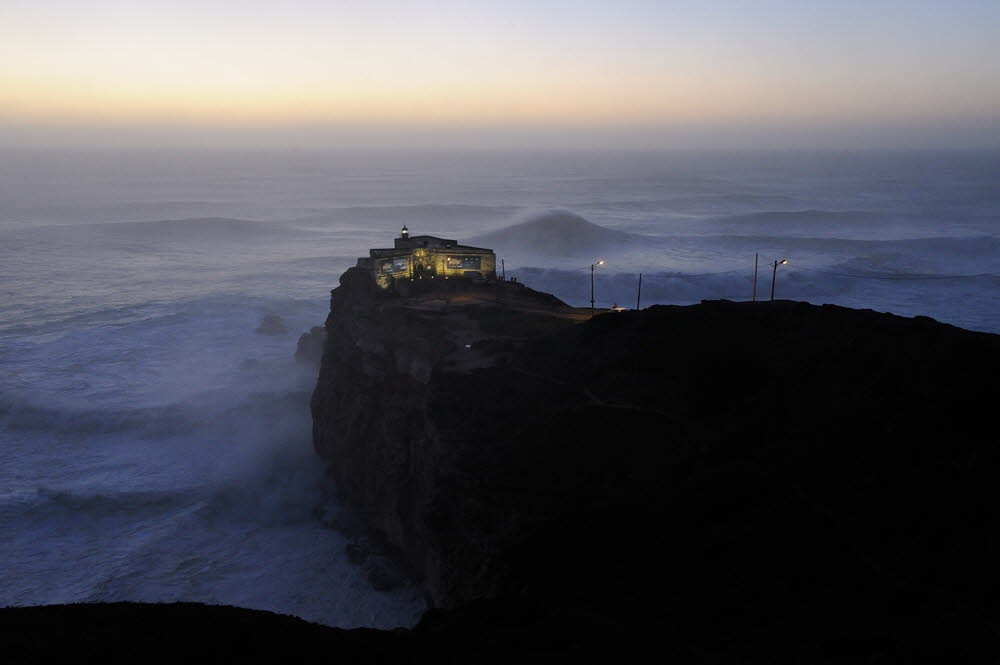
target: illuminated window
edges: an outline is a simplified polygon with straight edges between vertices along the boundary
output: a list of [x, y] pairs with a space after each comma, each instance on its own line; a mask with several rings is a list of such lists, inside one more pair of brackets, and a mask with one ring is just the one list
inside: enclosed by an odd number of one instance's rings
[[379, 266], [379, 271], [383, 273], [390, 273], [406, 272], [409, 268], [409, 260], [406, 258], [397, 258], [383, 261]]
[[481, 270], [481, 257], [477, 256], [447, 256], [446, 267], [449, 269], [472, 270]]

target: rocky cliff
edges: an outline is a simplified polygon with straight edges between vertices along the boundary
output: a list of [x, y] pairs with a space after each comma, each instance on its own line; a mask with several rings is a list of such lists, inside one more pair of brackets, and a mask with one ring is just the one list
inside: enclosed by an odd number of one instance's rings
[[365, 272], [352, 268], [334, 291], [318, 384], [312, 400], [315, 447], [328, 462], [342, 500], [422, 578], [433, 601], [459, 617], [470, 601], [487, 597], [533, 609], [530, 615], [572, 644], [627, 643], [641, 635], [681, 662], [858, 662], [940, 654], [965, 661], [998, 644], [996, 504], [1000, 506], [994, 382], [1000, 368], [1000, 337], [957, 329], [931, 320], [791, 302], [747, 303], [715, 302], [591, 316], [518, 285], [434, 284], [405, 297], [379, 292]]
[[515, 348], [534, 337], [568, 327], [591, 316], [569, 307], [552, 297], [511, 283], [475, 284], [442, 281], [404, 298], [378, 290], [365, 270], [348, 269], [333, 295], [320, 374], [312, 402], [315, 448], [328, 461], [340, 495], [384, 544], [400, 552], [406, 565], [423, 580], [435, 604], [450, 605], [491, 593], [495, 575], [486, 572], [489, 554], [461, 532], [433, 522], [438, 517], [448, 488], [464, 477], [462, 464], [469, 454], [477, 454], [492, 437], [491, 426], [455, 401], [464, 390], [463, 379], [508, 360]]

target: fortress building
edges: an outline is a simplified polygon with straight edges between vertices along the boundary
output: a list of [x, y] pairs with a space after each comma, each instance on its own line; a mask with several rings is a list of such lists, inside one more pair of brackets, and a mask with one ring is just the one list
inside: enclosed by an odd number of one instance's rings
[[358, 266], [372, 270], [376, 282], [382, 289], [390, 288], [396, 280], [420, 280], [424, 279], [459, 278], [483, 280], [496, 280], [496, 258], [493, 250], [458, 244], [456, 240], [440, 238], [428, 235], [412, 236], [404, 224], [400, 237], [394, 239], [394, 248], [370, 249], [370, 256], [358, 259]]

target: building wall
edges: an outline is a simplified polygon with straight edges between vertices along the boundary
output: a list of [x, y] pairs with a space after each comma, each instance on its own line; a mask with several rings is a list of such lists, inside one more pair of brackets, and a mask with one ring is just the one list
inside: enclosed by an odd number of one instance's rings
[[466, 251], [457, 251], [439, 250], [434, 252], [433, 261], [436, 274], [449, 277], [465, 277], [467, 272], [474, 271], [489, 279], [495, 278], [496, 259], [494, 253], [478, 253]]
[[377, 284], [382, 288], [389, 288], [393, 279], [403, 279], [420, 277], [455, 278], [467, 277], [470, 272], [478, 273], [488, 279], [496, 279], [496, 259], [494, 253], [430, 248], [420, 248], [398, 255], [372, 257], [372, 266]]
[[372, 260], [372, 265], [375, 276], [375, 281], [379, 287], [386, 289], [390, 287], [393, 279], [408, 278], [413, 276], [413, 260], [409, 253], [401, 256], [393, 256], [374, 258]]

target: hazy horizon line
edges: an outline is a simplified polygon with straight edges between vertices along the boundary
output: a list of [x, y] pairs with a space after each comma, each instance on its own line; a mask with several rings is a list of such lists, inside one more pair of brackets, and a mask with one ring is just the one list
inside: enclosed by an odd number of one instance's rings
[[728, 123], [703, 122], [680, 125], [625, 124], [619, 125], [493, 125], [448, 127], [365, 124], [314, 126], [228, 126], [12, 123], [0, 122], [0, 149], [85, 148], [189, 149], [196, 148], [402, 150], [473, 149], [494, 150], [517, 149], [728, 150], [1000, 150], [1000, 118], [980, 117], [958, 122], [936, 120], [920, 121], [886, 120], [864, 123], [815, 123], [800, 119], [783, 121]]

